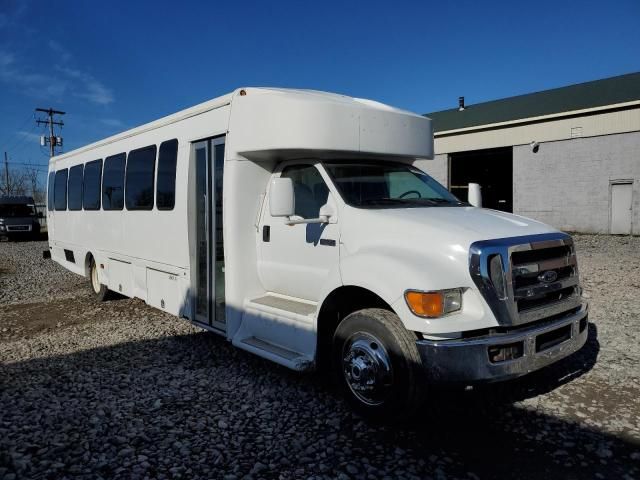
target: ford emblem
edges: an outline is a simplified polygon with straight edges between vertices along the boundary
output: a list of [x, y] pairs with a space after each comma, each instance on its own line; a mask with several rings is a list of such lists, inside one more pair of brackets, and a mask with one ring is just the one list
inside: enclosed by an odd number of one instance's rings
[[550, 270], [542, 273], [537, 277], [540, 282], [547, 283], [551, 283], [558, 279], [557, 278], [558, 276], [556, 271]]

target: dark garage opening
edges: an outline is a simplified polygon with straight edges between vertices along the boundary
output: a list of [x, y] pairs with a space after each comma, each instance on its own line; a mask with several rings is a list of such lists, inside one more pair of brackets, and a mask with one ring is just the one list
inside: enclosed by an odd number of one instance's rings
[[500, 148], [453, 153], [449, 155], [450, 161], [450, 191], [462, 201], [468, 201], [468, 183], [477, 183], [481, 185], [483, 207], [508, 212], [513, 212], [513, 147]]

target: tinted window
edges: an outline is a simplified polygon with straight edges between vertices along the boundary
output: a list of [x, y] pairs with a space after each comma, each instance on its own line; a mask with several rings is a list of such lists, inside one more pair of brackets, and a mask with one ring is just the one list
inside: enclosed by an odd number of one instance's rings
[[293, 182], [295, 199], [295, 215], [305, 218], [318, 218], [320, 208], [327, 203], [329, 190], [317, 169], [312, 165], [296, 165], [285, 168], [280, 176], [286, 178], [291, 178]]
[[48, 179], [47, 202], [47, 208], [50, 212], [54, 209], [54, 190], [55, 172], [50, 172], [49, 175]]
[[68, 190], [68, 206], [69, 210], [82, 210], [83, 175], [83, 165], [78, 165], [69, 169]]
[[175, 184], [178, 144], [178, 141], [176, 139], [164, 142], [160, 146], [158, 162], [156, 205], [159, 210], [170, 210], [174, 208], [175, 202]]
[[84, 170], [84, 176], [83, 205], [85, 210], [100, 210], [100, 199], [102, 170], [102, 159], [86, 163]]
[[126, 155], [123, 153], [106, 158], [104, 164], [102, 195], [103, 210], [122, 210], [124, 205], [124, 183], [125, 163]]
[[0, 218], [21, 217], [32, 217], [36, 215], [35, 211], [33, 206], [28, 205], [24, 204], [0, 204]]
[[67, 200], [67, 182], [68, 170], [64, 169], [56, 172], [55, 176], [54, 193], [54, 198], [55, 210], [66, 210]]
[[156, 145], [147, 147], [129, 152], [126, 169], [126, 206], [128, 210], [151, 210], [153, 207], [154, 181], [156, 150]]

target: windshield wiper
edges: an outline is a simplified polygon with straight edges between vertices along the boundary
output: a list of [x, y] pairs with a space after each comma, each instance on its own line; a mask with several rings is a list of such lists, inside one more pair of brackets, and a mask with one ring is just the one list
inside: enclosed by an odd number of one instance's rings
[[437, 197], [429, 198], [398, 198], [383, 197], [379, 198], [373, 198], [360, 201], [360, 206], [369, 205], [424, 205], [438, 206], [453, 205], [461, 206], [466, 204], [465, 202], [455, 201]]
[[374, 198], [362, 200], [359, 205], [365, 205], [378, 204], [376, 203], [383, 204], [402, 204], [407, 203], [406, 199], [393, 198], [385, 197], [380, 198]]
[[418, 200], [423, 200], [431, 202], [438, 205], [443, 205], [447, 204], [448, 205], [465, 206], [469, 205], [468, 203], [457, 200], [453, 200], [444, 198], [437, 197], [429, 197], [431, 198], [415, 199]]

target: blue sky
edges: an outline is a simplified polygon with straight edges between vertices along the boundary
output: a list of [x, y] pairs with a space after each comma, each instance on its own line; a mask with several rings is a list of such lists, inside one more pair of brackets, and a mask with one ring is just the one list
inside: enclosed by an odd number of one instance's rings
[[640, 2], [636, 0], [571, 2], [538, 0], [531, 2], [328, 1], [212, 2], [56, 1], [0, 0], [0, 152], [7, 149], [11, 162], [47, 164], [47, 152], [36, 141], [43, 128], [35, 126], [33, 108], [50, 107], [66, 111], [63, 133], [66, 151], [217, 96], [241, 86], [277, 86], [319, 89], [378, 100], [421, 113], [455, 107], [459, 95], [464, 95], [468, 104], [566, 85], [640, 70]]

